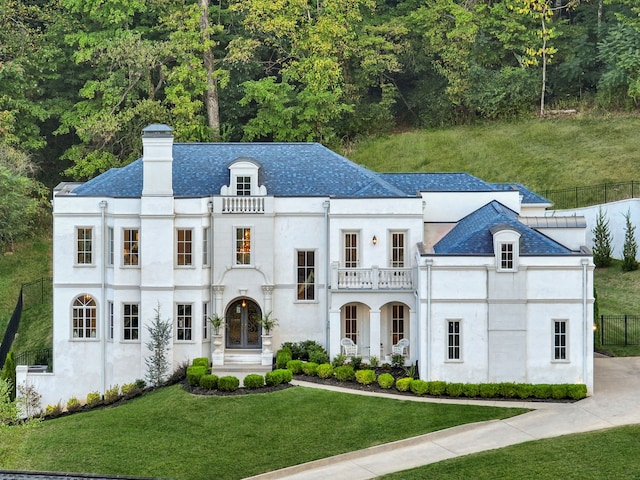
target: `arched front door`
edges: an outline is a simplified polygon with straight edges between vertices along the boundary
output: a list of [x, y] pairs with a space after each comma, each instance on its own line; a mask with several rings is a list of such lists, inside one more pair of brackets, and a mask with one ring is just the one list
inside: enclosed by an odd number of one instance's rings
[[254, 349], [261, 348], [261, 327], [259, 321], [262, 315], [260, 309], [256, 303], [248, 299], [241, 299], [232, 303], [227, 310], [226, 319], [227, 329], [226, 344], [226, 348], [235, 349]]

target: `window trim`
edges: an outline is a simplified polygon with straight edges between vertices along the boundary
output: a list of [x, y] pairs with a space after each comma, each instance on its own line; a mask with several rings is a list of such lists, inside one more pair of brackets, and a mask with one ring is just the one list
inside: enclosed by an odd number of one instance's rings
[[[189, 227], [187, 228], [176, 228], [175, 233], [175, 263], [177, 268], [194, 268], [194, 229]], [[189, 235], [189, 239], [180, 240], [181, 232], [188, 233]], [[180, 246], [190, 245], [188, 251]], [[188, 257], [188, 263], [186, 262]], [[181, 263], [182, 260], [185, 263]]]
[[[233, 264], [234, 268], [244, 268], [253, 266], [254, 256], [254, 236], [253, 227], [244, 225], [246, 226], [233, 226]], [[239, 256], [248, 255], [248, 262], [239, 263]], [[245, 239], [247, 230], [249, 232], [248, 243], [248, 253], [244, 250], [246, 241]], [[242, 229], [242, 240], [238, 239], [238, 234]], [[242, 250], [239, 249], [239, 242], [242, 241]]]
[[234, 176], [235, 196], [251, 196], [253, 191], [253, 175], [242, 174], [238, 174]]
[[[318, 301], [317, 296], [317, 269], [316, 267], [317, 249], [295, 249], [296, 261], [295, 270], [296, 286], [296, 291], [295, 302], [304, 303], [315, 303]], [[306, 274], [303, 282], [300, 282], [300, 275], [302, 269]], [[308, 262], [308, 255], [312, 254], [313, 260], [311, 267]], [[300, 255], [303, 254], [305, 262], [303, 266], [300, 263]], [[311, 287], [311, 299], [306, 294], [307, 290]], [[307, 281], [310, 273], [312, 276], [312, 281]], [[302, 294], [304, 298], [301, 298], [301, 292]]]
[[[126, 227], [122, 229], [122, 255], [121, 259], [123, 268], [140, 268], [140, 251], [139, 247], [140, 241], [140, 229], [136, 227], [134, 228]], [[135, 263], [127, 263], [127, 258], [135, 260]], [[133, 233], [134, 239], [129, 236]]]
[[[454, 318], [449, 318], [445, 320], [445, 363], [463, 363], [463, 324], [462, 319]], [[455, 331], [451, 332], [451, 326], [456, 324], [458, 327], [457, 332]], [[457, 337], [457, 346], [455, 343]], [[457, 351], [457, 359], [455, 354]], [[454, 352], [454, 356], [450, 355]], [[454, 342], [451, 342], [452, 338]]]
[[[94, 236], [94, 227], [90, 226], [75, 226], [75, 238], [74, 265], [82, 267], [93, 266], [95, 265], [94, 243], [95, 245]], [[81, 241], [80, 236], [80, 231], [88, 231], [90, 235], [88, 240], [85, 238], [82, 239], [83, 246], [89, 245], [89, 249], [80, 251], [80, 245]], [[89, 261], [80, 262], [80, 255], [89, 256]]]
[[[498, 254], [498, 270], [502, 272], [513, 272], [517, 270], [516, 266], [517, 264], [516, 259], [517, 253], [515, 242], [511, 241], [499, 241], [498, 244], [499, 251]], [[507, 264], [505, 267], [505, 263]]]
[[[407, 230], [389, 230], [389, 262], [390, 268], [406, 268], [407, 262]], [[402, 235], [402, 243], [401, 248], [396, 246], [394, 243], [396, 235]], [[402, 253], [402, 261], [394, 260], [394, 253], [401, 251]], [[403, 263], [399, 266], [398, 263]]]
[[[361, 235], [359, 230], [344, 230], [342, 233], [342, 263], [345, 268], [359, 268], [361, 259], [360, 258], [360, 239]], [[348, 245], [347, 236], [355, 236], [355, 245]], [[350, 258], [355, 251], [355, 260]]]
[[202, 249], [202, 264], [205, 268], [210, 266], [209, 242], [210, 232], [210, 227], [203, 227]]
[[[98, 330], [98, 306], [96, 300], [91, 294], [86, 293], [74, 297], [71, 303], [71, 341], [99, 341]], [[76, 309], [82, 309], [82, 316], [76, 317]], [[86, 325], [87, 320], [92, 320], [92, 325], [88, 330]], [[89, 309], [93, 310], [93, 315], [87, 315], [86, 313]], [[76, 324], [76, 319], [82, 320], [82, 325]], [[76, 331], [84, 333], [82, 336], [76, 335]], [[87, 336], [84, 335], [88, 331], [94, 334]], [[84, 303], [80, 305], [75, 304], [80, 301], [84, 301]]]
[[[128, 343], [140, 343], [140, 312], [139, 303], [135, 302], [123, 302], [121, 311], [122, 313], [122, 334], [121, 338], [123, 342]], [[135, 307], [136, 312], [127, 314], [125, 309], [128, 307]], [[135, 318], [136, 325], [134, 326], [130, 324], [127, 328], [127, 319], [130, 321]], [[130, 331], [130, 336], [133, 337], [133, 332], [135, 332], [136, 338], [126, 338], [125, 332]]]
[[[192, 303], [176, 303], [175, 312], [175, 341], [181, 343], [194, 343], [194, 309]], [[188, 307], [189, 313], [180, 314], [180, 307]], [[183, 324], [185, 326], [179, 327], [181, 321], [189, 320], [189, 325]], [[188, 338], [179, 338], [181, 330], [184, 337], [187, 331], [189, 333]]]
[[[551, 320], [551, 359], [552, 363], [570, 363], [569, 326], [569, 319], [556, 319]], [[564, 331], [557, 333], [555, 327], [560, 324], [564, 325]], [[557, 341], [559, 335], [564, 339], [564, 345], [559, 345]], [[564, 358], [557, 358], [557, 350], [563, 351], [564, 355]]]
[[114, 266], [115, 258], [115, 233], [113, 227], [107, 227], [107, 266], [112, 267]]

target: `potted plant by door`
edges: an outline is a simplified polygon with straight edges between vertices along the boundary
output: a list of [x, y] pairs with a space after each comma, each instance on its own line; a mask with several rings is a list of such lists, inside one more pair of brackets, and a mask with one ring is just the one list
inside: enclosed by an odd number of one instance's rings
[[220, 365], [224, 364], [223, 338], [223, 334], [222, 330], [226, 324], [223, 317], [222, 317], [217, 314], [213, 314], [207, 318], [210, 323], [212, 328], [212, 345], [213, 343], [212, 362], [213, 365]]
[[262, 328], [262, 365], [264, 366], [271, 365], [273, 361], [273, 353], [271, 348], [272, 344], [272, 331], [278, 324], [278, 320], [272, 316], [272, 312], [268, 312], [260, 318], [258, 322]]

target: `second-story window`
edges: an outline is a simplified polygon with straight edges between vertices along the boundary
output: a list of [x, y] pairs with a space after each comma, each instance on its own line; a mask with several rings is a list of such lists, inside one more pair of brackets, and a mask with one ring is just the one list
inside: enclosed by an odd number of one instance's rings
[[236, 179], [236, 194], [239, 196], [251, 196], [251, 176], [237, 176]]
[[358, 251], [358, 234], [354, 232], [348, 232], [344, 234], [344, 266], [347, 268], [356, 268], [359, 266]]
[[123, 229], [123, 264], [127, 266], [135, 266], [139, 264], [139, 233], [138, 229]]
[[76, 254], [76, 264], [93, 264], [92, 249], [92, 227], [78, 227], [76, 230]]
[[236, 265], [251, 265], [251, 229], [247, 227], [236, 227], [235, 246], [235, 261]]
[[192, 230], [188, 229], [177, 229], [177, 265], [182, 266], [191, 266], [193, 263], [193, 259]]
[[297, 252], [297, 300], [315, 300], [315, 251], [301, 251], [303, 250]]
[[391, 267], [398, 268], [405, 268], [405, 232], [391, 232]]

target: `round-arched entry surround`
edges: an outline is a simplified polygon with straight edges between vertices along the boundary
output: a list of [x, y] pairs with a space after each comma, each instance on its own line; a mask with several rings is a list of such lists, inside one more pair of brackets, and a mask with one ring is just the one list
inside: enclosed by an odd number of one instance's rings
[[225, 316], [225, 320], [227, 328], [226, 337], [226, 348], [233, 349], [259, 349], [262, 345], [260, 320], [262, 316], [262, 312], [259, 306], [252, 300], [248, 298], [241, 298], [235, 300], [229, 304]]

